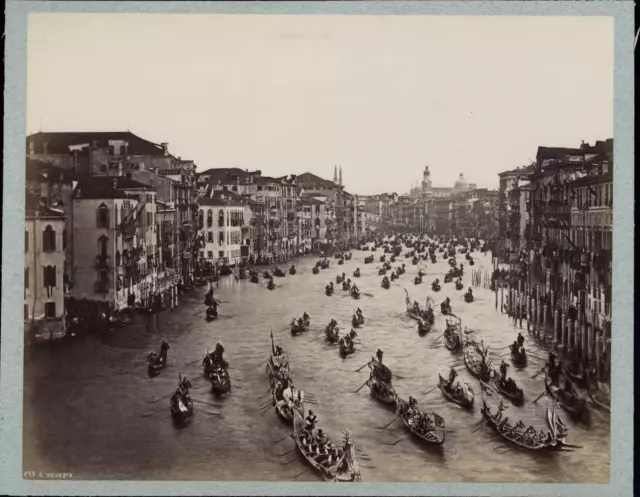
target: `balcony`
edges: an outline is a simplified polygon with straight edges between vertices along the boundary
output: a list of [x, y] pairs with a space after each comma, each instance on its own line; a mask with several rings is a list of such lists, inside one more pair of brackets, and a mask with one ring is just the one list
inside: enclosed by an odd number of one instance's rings
[[110, 261], [109, 256], [105, 255], [98, 255], [97, 257], [96, 255], [95, 265], [95, 269], [106, 269], [109, 267], [109, 263]]
[[105, 294], [109, 293], [109, 283], [106, 281], [96, 281], [94, 285], [94, 289], [95, 293], [101, 294]]

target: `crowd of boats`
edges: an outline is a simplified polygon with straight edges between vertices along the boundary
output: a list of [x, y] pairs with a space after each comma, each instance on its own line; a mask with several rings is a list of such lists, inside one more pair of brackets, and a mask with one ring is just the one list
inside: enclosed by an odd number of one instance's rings
[[[578, 447], [567, 442], [568, 428], [557, 412], [558, 406], [575, 419], [580, 419], [587, 409], [586, 400], [579, 395], [573, 385], [574, 379], [551, 352], [544, 366], [532, 378], [544, 373], [544, 391], [533, 403], [546, 394], [554, 401], [546, 410], [545, 419], [548, 430], [540, 430], [521, 421], [514, 422], [504, 413], [508, 409], [503, 400], [496, 402], [497, 395], [517, 406], [526, 402], [524, 391], [508, 373], [509, 365], [503, 360], [497, 369], [493, 367], [490, 350], [477, 335], [478, 331], [463, 327], [461, 319], [453, 313], [450, 297], [440, 303], [440, 312], [445, 318], [445, 330], [435, 340], [442, 338], [447, 349], [455, 354], [460, 353], [463, 363], [450, 369], [447, 379], [439, 373], [436, 386], [448, 400], [466, 409], [473, 409], [475, 402], [474, 388], [469, 383], [458, 379], [458, 370], [463, 366], [479, 381], [482, 419], [476, 427], [491, 427], [507, 442], [528, 450], [570, 450]], [[322, 429], [317, 429], [318, 416], [305, 406], [318, 401], [293, 384], [290, 374], [290, 362], [286, 351], [275, 342], [271, 333], [271, 352], [266, 362], [266, 374], [270, 384], [269, 400], [260, 407], [264, 410], [273, 408], [278, 415], [292, 427], [291, 437], [300, 453], [326, 481], [361, 481], [358, 456], [351, 433], [346, 429], [341, 443], [333, 443]], [[393, 422], [400, 419], [410, 434], [429, 444], [443, 445], [446, 439], [445, 419], [437, 413], [421, 409], [413, 396], [404, 401], [396, 391], [393, 372], [383, 361], [383, 350], [378, 350], [376, 355], [355, 372], [369, 367], [369, 378], [355, 393], [367, 386], [371, 396], [383, 404], [393, 408], [395, 415]], [[456, 263], [456, 254], [463, 254], [470, 265], [473, 261], [472, 253], [479, 248], [479, 240], [396, 236], [377, 240], [371, 250], [380, 248], [391, 257], [381, 256], [379, 275], [391, 270], [391, 281], [406, 273], [405, 263], [392, 270], [391, 265], [406, 247], [405, 258], [411, 258], [415, 266], [421, 261], [437, 262], [438, 253], [448, 260], [451, 267], [444, 280], [444, 285], [455, 282], [456, 291], [463, 290], [464, 263]], [[358, 335], [357, 329], [366, 329], [363, 311], [358, 307], [353, 314], [349, 331], [343, 332], [334, 318], [320, 332], [328, 343], [336, 345], [342, 358], [355, 354]], [[219, 344], [202, 361], [202, 367], [214, 393], [222, 396], [232, 390], [228, 363], [223, 359], [224, 348]], [[423, 336], [432, 331], [436, 318], [433, 299], [429, 296], [423, 309], [418, 301], [413, 301], [405, 288], [406, 315], [417, 322], [419, 335]], [[193, 413], [193, 401], [190, 394], [191, 382], [180, 375], [178, 386], [170, 400], [171, 413], [176, 421], [185, 422]], [[515, 341], [507, 347], [514, 366], [520, 369], [527, 368], [528, 354], [524, 347], [525, 338], [519, 332]], [[169, 344], [163, 341], [159, 352], [148, 355], [149, 375], [156, 375], [166, 366]], [[310, 330], [311, 318], [305, 311], [301, 317], [293, 319], [290, 326], [291, 335], [295, 337]], [[336, 283], [355, 298], [359, 298], [360, 290], [344, 272], [336, 277]], [[213, 286], [205, 297], [208, 319], [215, 319], [219, 303], [213, 298]], [[324, 256], [314, 265], [313, 274], [330, 267], [330, 261]], [[422, 264], [413, 282], [418, 286], [426, 274], [426, 267]], [[352, 257], [351, 253], [335, 254], [339, 265]], [[473, 303], [475, 299], [471, 287], [464, 295], [465, 303]], [[433, 292], [442, 291], [437, 277], [432, 284]], [[324, 288], [327, 295], [332, 295], [335, 290], [332, 282]], [[273, 284], [273, 276], [267, 271], [263, 277]], [[354, 279], [362, 276], [359, 266], [353, 273]], [[374, 255], [365, 256], [365, 264], [372, 263]], [[276, 267], [275, 276], [284, 277], [284, 273]], [[384, 274], [383, 289], [390, 282]], [[257, 272], [251, 272], [251, 281], [258, 277]], [[296, 274], [295, 266], [291, 266], [289, 274]]]

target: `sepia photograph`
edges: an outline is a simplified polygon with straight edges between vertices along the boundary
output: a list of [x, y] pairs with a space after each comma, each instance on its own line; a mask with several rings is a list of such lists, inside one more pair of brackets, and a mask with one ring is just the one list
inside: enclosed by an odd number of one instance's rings
[[614, 112], [614, 19], [606, 16], [372, 15], [37, 12], [28, 14], [26, 36], [26, 106], [24, 154], [24, 189], [22, 478], [122, 481], [532, 483], [610, 484], [612, 468], [612, 330], [620, 308], [614, 304], [614, 180], [618, 173]]

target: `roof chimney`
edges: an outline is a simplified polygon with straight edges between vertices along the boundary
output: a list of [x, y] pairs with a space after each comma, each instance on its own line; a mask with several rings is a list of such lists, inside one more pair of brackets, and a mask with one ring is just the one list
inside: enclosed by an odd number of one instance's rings
[[160, 144], [162, 148], [163, 153], [166, 157], [168, 154], [168, 143], [164, 142]]

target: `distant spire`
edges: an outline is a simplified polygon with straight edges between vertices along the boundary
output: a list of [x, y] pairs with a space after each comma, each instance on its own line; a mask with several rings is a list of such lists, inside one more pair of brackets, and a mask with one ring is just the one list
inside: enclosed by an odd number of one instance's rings
[[343, 186], [342, 173], [342, 169], [340, 166], [339, 179], [339, 185]]
[[333, 181], [334, 183], [338, 183], [337, 172], [337, 166], [334, 166], [334, 176]]

